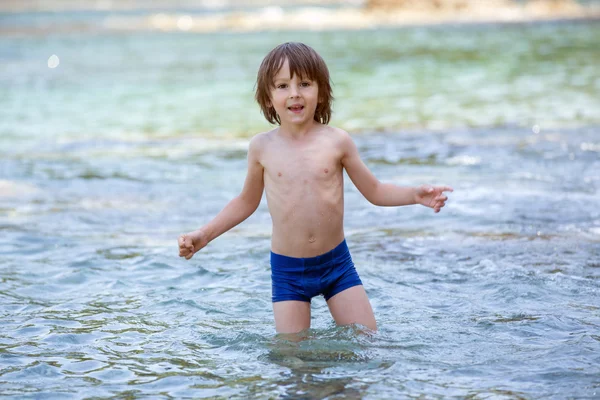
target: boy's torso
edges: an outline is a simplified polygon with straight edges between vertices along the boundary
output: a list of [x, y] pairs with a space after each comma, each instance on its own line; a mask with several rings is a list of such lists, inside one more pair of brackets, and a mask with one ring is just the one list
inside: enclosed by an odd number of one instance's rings
[[335, 129], [328, 126], [321, 126], [301, 139], [294, 139], [277, 134], [277, 129], [268, 133], [263, 141], [260, 161], [264, 169], [264, 181], [267, 200], [273, 224], [272, 252], [293, 257], [311, 257], [322, 254], [332, 249], [344, 239], [343, 226], [343, 187], [342, 152], [339, 137]]

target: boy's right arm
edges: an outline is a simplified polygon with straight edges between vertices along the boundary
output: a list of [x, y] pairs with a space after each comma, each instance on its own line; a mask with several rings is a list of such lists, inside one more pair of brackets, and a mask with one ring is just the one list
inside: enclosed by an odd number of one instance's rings
[[198, 251], [205, 246], [211, 241], [234, 227], [249, 217], [259, 206], [264, 188], [263, 171], [263, 167], [260, 162], [261, 144], [261, 135], [257, 135], [250, 142], [248, 153], [248, 170], [243, 189], [240, 194], [229, 202], [208, 224], [197, 230], [180, 236], [178, 240], [179, 248], [179, 255], [189, 260]]

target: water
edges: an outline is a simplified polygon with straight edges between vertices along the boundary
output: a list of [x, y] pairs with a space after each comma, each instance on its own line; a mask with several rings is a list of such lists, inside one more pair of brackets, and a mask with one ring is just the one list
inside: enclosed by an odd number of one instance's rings
[[[21, 25], [19, 32], [0, 35], [0, 395], [16, 398], [404, 398], [408, 397], [539, 398], [597, 398], [600, 394], [600, 177], [600, 53], [595, 40], [600, 34], [597, 22], [421, 27], [353, 32], [164, 33], [100, 29], [42, 34], [32, 26], [47, 18], [74, 21], [68, 14], [1, 16], [0, 23]], [[302, 40], [316, 47], [329, 62], [335, 85], [334, 124], [352, 131], [364, 161], [381, 180], [406, 185], [429, 183], [451, 184], [456, 190], [440, 215], [419, 207], [378, 208], [368, 204], [348, 181], [346, 187], [346, 237], [373, 306], [381, 331], [372, 335], [359, 334], [356, 327], [335, 327], [322, 298], [313, 299], [313, 326], [294, 343], [275, 335], [270, 299], [269, 243], [270, 219], [264, 201], [253, 216], [187, 262], [177, 257], [177, 235], [205, 224], [242, 187], [249, 136], [268, 128], [252, 99], [253, 78], [261, 58], [273, 45], [288, 39]], [[49, 69], [46, 62], [53, 53], [61, 59], [58, 68]], [[99, 23], [104, 14], [83, 14], [81, 18]]]

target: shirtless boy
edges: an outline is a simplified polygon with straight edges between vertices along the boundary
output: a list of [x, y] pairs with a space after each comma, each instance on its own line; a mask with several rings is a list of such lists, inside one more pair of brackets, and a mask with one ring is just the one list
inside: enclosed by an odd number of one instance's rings
[[373, 330], [377, 329], [373, 311], [346, 244], [343, 227], [344, 200], [343, 193], [343, 169], [366, 200], [378, 206], [399, 206], [417, 204], [432, 208], [437, 214], [444, 205], [448, 197], [442, 192], [454, 190], [446, 186], [403, 187], [379, 182], [362, 161], [355, 145], [347, 132], [327, 125], [331, 116], [332, 93], [328, 69], [324, 61], [312, 48], [300, 43], [285, 43], [272, 50], [264, 59], [259, 69], [256, 88], [256, 98], [267, 121], [280, 126], [270, 131], [256, 135], [249, 143], [247, 176], [241, 193], [229, 202], [215, 218], [199, 229], [178, 237], [179, 255], [188, 259], [214, 239], [248, 218], [258, 208], [264, 189], [272, 221], [271, 262], [272, 278], [272, 297], [276, 331], [280, 333], [297, 333], [310, 327], [310, 298], [320, 294], [324, 295], [333, 318], [338, 325], [359, 324]]

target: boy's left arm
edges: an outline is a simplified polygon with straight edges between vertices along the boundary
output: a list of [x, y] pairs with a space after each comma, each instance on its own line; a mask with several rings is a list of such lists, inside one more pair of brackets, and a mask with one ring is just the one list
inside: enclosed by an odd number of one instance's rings
[[375, 177], [361, 159], [356, 146], [348, 134], [342, 131], [342, 149], [343, 153], [342, 160], [342, 164], [354, 184], [364, 197], [370, 202], [375, 205], [382, 206], [401, 206], [415, 204], [420, 204], [433, 209], [437, 213], [445, 204], [447, 197], [443, 192], [447, 191], [452, 192], [452, 188], [448, 186], [436, 186], [424, 185], [417, 187], [403, 187], [392, 184], [382, 183]]

